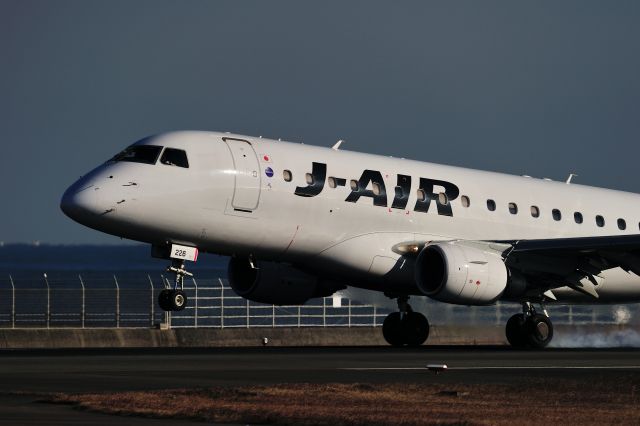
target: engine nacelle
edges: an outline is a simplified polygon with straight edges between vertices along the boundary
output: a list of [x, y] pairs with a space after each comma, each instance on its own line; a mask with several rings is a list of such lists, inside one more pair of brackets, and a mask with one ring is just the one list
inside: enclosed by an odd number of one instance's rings
[[233, 290], [239, 295], [245, 298], [256, 302], [279, 305], [300, 305], [312, 298], [329, 296], [341, 288], [337, 286], [332, 286], [315, 276], [306, 273], [292, 266], [280, 263], [261, 261], [250, 262], [248, 258], [232, 258], [229, 263], [228, 270], [229, 283]]
[[506, 289], [508, 281], [507, 267], [501, 257], [495, 252], [455, 242], [441, 243], [426, 246], [420, 253], [417, 259], [415, 272], [416, 283], [421, 292], [430, 297], [437, 300], [454, 304], [469, 305], [485, 305], [494, 303]]

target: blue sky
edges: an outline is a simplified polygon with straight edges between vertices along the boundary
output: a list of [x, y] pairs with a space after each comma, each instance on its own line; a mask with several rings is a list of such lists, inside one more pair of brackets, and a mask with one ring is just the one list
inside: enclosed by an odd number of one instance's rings
[[338, 139], [346, 139], [345, 149], [563, 180], [571, 172], [579, 173], [579, 183], [640, 192], [637, 168], [640, 147], [640, 3], [633, 1], [600, 2], [582, 1], [498, 2], [488, 1], [416, 2], [184, 1], [0, 0], [0, 139], [4, 153], [0, 158], [0, 242], [117, 243], [121, 240], [84, 228], [64, 216], [57, 207], [63, 190], [79, 176], [139, 138], [167, 130], [188, 129], [230, 131], [330, 146]]

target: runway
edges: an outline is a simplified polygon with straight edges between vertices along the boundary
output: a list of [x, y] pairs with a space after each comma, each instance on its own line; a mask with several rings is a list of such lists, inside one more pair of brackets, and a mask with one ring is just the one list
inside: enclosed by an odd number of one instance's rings
[[[38, 394], [56, 392], [76, 393], [217, 386], [234, 386], [285, 383], [351, 383], [355, 382], [381, 384], [390, 383], [430, 383], [463, 384], [487, 383], [524, 385], [539, 378], [579, 381], [587, 386], [595, 381], [615, 381], [622, 377], [640, 382], [640, 349], [552, 349], [541, 351], [518, 351], [505, 347], [447, 347], [425, 346], [413, 349], [381, 347], [335, 348], [284, 348], [146, 349], [0, 351], [0, 419], [7, 424], [40, 424], [37, 419], [47, 419], [46, 424], [52, 424], [69, 416], [90, 416], [92, 422], [108, 424], [113, 420], [110, 416], [76, 412], [72, 408], [34, 403]], [[446, 364], [449, 369], [439, 375], [425, 369], [428, 364]], [[162, 424], [182, 424], [186, 423], [162, 420]], [[141, 425], [156, 421], [140, 419]], [[82, 418], [77, 423], [84, 423], [88, 419]]]

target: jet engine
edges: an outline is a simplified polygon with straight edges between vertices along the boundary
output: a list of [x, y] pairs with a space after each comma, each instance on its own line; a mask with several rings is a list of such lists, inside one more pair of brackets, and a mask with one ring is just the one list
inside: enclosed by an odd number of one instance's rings
[[422, 293], [434, 299], [448, 303], [466, 305], [485, 305], [494, 303], [502, 294], [506, 290], [508, 281], [508, 273], [506, 265], [498, 253], [473, 246], [455, 242], [431, 244], [427, 246], [419, 253], [416, 263], [415, 277], [417, 286]]
[[315, 276], [306, 273], [288, 264], [263, 261], [252, 261], [247, 258], [232, 258], [229, 263], [228, 274], [230, 285], [237, 294], [245, 298], [256, 302], [279, 305], [300, 305], [312, 298], [329, 296], [344, 286], [333, 285]]

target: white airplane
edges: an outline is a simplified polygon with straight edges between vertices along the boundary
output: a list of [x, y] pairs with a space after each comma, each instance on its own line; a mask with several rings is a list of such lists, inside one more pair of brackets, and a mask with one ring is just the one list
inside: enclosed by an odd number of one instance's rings
[[281, 305], [302, 304], [314, 297], [327, 296], [346, 288], [365, 289], [397, 301], [398, 310], [385, 319], [382, 330], [388, 344], [418, 346], [428, 339], [429, 325], [426, 317], [409, 306], [409, 296], [426, 296], [442, 302], [463, 305], [489, 305], [501, 300], [522, 303], [522, 313], [512, 316], [506, 324], [506, 337], [514, 347], [545, 347], [553, 337], [553, 326], [543, 306], [547, 303], [627, 303], [640, 301], [640, 195], [561, 182], [522, 177], [340, 150], [338, 145], [327, 148], [225, 133], [182, 131], [157, 135], [138, 141], [75, 182], [62, 196], [61, 209], [73, 220], [102, 232], [151, 244], [152, 255], [173, 260], [170, 269], [175, 275], [175, 286], [160, 293], [159, 303], [164, 310], [182, 310], [188, 302], [181, 285], [186, 272], [184, 260], [195, 260], [199, 251], [231, 256], [228, 271], [230, 285], [240, 295], [253, 301]]

